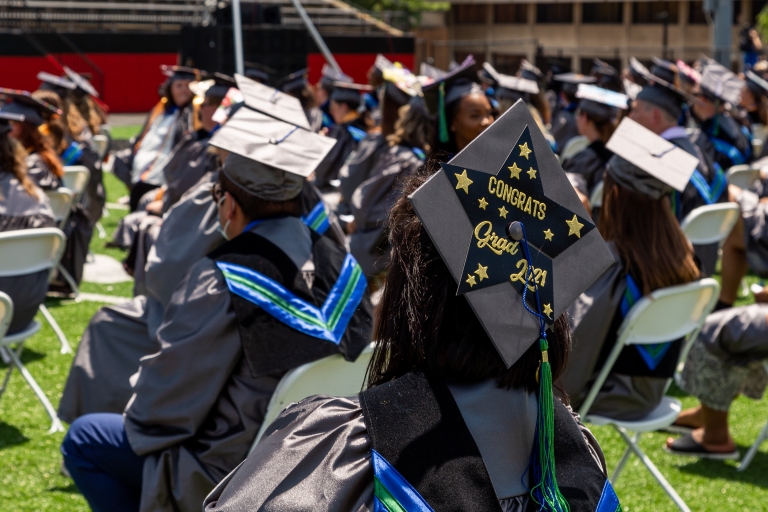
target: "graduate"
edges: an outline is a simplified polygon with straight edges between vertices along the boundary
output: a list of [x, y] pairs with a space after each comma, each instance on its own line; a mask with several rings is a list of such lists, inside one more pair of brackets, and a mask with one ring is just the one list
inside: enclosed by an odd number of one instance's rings
[[520, 66], [517, 73], [517, 77], [536, 83], [536, 92], [532, 92], [532, 87], [524, 84], [522, 92], [528, 92], [530, 100], [525, 102], [533, 107], [540, 117], [542, 122], [542, 126], [550, 126], [552, 119], [552, 113], [548, 99], [544, 91], [545, 77], [541, 70], [526, 59], [522, 59]]
[[[354, 397], [313, 396], [288, 407], [274, 422], [246, 461], [206, 498], [206, 512], [379, 510], [588, 511], [596, 511], [600, 501], [607, 510], [619, 510], [619, 502], [607, 480], [602, 453], [595, 439], [551, 390], [563, 369], [570, 347], [567, 321], [562, 315], [569, 303], [610, 265], [611, 257], [524, 103], [520, 101], [448, 163], [418, 173], [409, 180], [390, 214], [389, 237], [392, 253], [374, 335], [377, 342], [364, 391]], [[580, 271], [566, 279], [564, 265], [577, 265]], [[527, 263], [535, 259], [543, 266], [535, 268]]]
[[337, 83], [344, 83], [351, 84], [355, 81], [348, 75], [335, 69], [326, 62], [321, 69], [321, 76], [319, 81], [314, 88], [314, 92], [316, 103], [322, 114], [322, 127], [330, 129], [335, 123], [330, 112], [330, 97]]
[[595, 187], [602, 181], [607, 163], [614, 154], [604, 146], [612, 136], [617, 124], [620, 110], [626, 110], [628, 106], [628, 99], [626, 95], [587, 84], [580, 84], [575, 97], [580, 99], [576, 112], [576, 123], [580, 135], [587, 137], [590, 143], [586, 148], [563, 162], [563, 170], [567, 173], [580, 177], [576, 180], [581, 185], [577, 188], [583, 196], [590, 197]]
[[[26, 174], [25, 153], [20, 143], [9, 136], [12, 129], [9, 120], [20, 121], [24, 115], [0, 110], [0, 232], [51, 227], [55, 226], [54, 214], [45, 195]], [[9, 335], [24, 330], [33, 320], [46, 295], [50, 270], [45, 269], [28, 275], [7, 277], [0, 277], [0, 290], [10, 296], [14, 305], [14, 312], [8, 331]]]
[[313, 132], [318, 133], [323, 127], [323, 112], [318, 108], [314, 94], [310, 85], [307, 79], [309, 68], [305, 68], [290, 74], [278, 81], [276, 87], [285, 93], [299, 99], [308, 121]]
[[[366, 281], [353, 257], [330, 238], [314, 234], [302, 220], [300, 195], [307, 177], [335, 142], [289, 124], [246, 109], [239, 110], [209, 143], [229, 152], [212, 193], [217, 205], [222, 234], [228, 241], [196, 263], [177, 288], [156, 336], [157, 352], [142, 359], [131, 399], [123, 414], [94, 414], [81, 417], [72, 425], [61, 446], [66, 467], [94, 511], [153, 510], [198, 511], [205, 495], [244, 459], [258, 431], [272, 393], [285, 371], [335, 353], [353, 361], [371, 340], [371, 305], [365, 293]], [[304, 318], [311, 315], [313, 322], [300, 322], [295, 308], [284, 303], [300, 304]], [[256, 133], [241, 130], [246, 125], [254, 127]]]
[[593, 58], [593, 65], [590, 74], [597, 79], [595, 84], [599, 87], [613, 91], [623, 93], [623, 83], [621, 79], [620, 72], [614, 67], [608, 63], [597, 58]]
[[68, 95], [71, 102], [75, 105], [86, 122], [92, 135], [101, 134], [101, 125], [107, 124], [106, 114], [101, 106], [98, 102], [99, 94], [95, 87], [91, 83], [88, 79], [66, 66], [62, 66], [65, 72], [67, 77], [76, 87], [69, 91]]
[[553, 119], [550, 131], [555, 140], [557, 153], [561, 153], [568, 142], [574, 137], [579, 135], [578, 129], [576, 124], [575, 113], [579, 102], [576, 94], [579, 84], [593, 84], [598, 80], [594, 77], [573, 73], [558, 74], [553, 76], [553, 80], [562, 83], [559, 97], [560, 103], [560, 107]]
[[[674, 189], [682, 191], [698, 162], [694, 157], [626, 117], [606, 146], [615, 154], [608, 163], [604, 180], [604, 193], [598, 228], [610, 247], [615, 262], [568, 310], [573, 336], [573, 349], [563, 381], [563, 387], [570, 397], [575, 408], [580, 406], [614, 345], [620, 325], [634, 303], [656, 289], [688, 283], [699, 278], [700, 274], [695, 262], [693, 249], [683, 233], [672, 211], [669, 196]], [[644, 417], [658, 405], [676, 368], [682, 339], [654, 345], [635, 345], [624, 347], [589, 412], [621, 420], [632, 420]]]

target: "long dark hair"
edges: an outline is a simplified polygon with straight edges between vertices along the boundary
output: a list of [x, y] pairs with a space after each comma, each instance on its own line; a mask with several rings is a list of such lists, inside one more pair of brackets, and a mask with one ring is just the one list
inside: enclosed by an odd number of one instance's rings
[[2, 133], [0, 136], [0, 172], [12, 174], [20, 183], [27, 193], [34, 197], [38, 196], [36, 187], [27, 175], [25, 158], [26, 153], [20, 143], [8, 135], [8, 133]]
[[48, 139], [47, 140], [37, 127], [26, 121], [20, 122], [21, 128], [21, 132], [18, 138], [19, 141], [29, 153], [37, 153], [52, 173], [59, 177], [63, 176], [64, 173], [63, 166], [57, 154], [52, 147]]
[[[538, 344], [534, 343], [509, 370], [464, 297], [456, 295], [457, 285], [414, 211], [407, 197], [438, 169], [438, 162], [429, 159], [428, 164], [404, 179], [402, 193], [390, 212], [388, 222], [391, 251], [382, 299], [377, 309], [374, 331], [376, 346], [368, 371], [368, 385], [372, 387], [390, 381], [415, 370], [430, 371], [449, 383], [471, 383], [494, 378], [502, 388], [516, 388], [534, 392], [538, 387], [536, 376], [541, 356]], [[549, 336], [549, 360], [552, 366], [553, 380], [557, 380], [564, 370], [570, 348], [570, 331], [566, 320], [562, 315], [556, 322]]]

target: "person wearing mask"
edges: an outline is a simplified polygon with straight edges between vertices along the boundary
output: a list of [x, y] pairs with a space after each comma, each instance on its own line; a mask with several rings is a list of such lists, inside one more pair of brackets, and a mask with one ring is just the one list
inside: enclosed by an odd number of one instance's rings
[[[673, 189], [669, 182], [675, 183], [674, 173], [656, 156], [660, 147], [675, 153], [691, 162], [690, 171], [695, 167], [695, 159], [686, 157], [684, 150], [673, 146], [630, 119], [624, 119], [607, 146], [615, 153], [608, 163], [604, 180], [604, 193], [598, 228], [614, 254], [614, 264], [568, 310], [573, 336], [573, 351], [562, 384], [574, 407], [580, 407], [609, 354], [614, 348], [621, 323], [636, 302], [657, 289], [688, 283], [699, 279], [700, 273], [695, 261], [693, 249], [683, 233], [672, 211], [669, 196]], [[588, 412], [620, 420], [632, 420], [644, 417], [658, 406], [675, 371], [683, 339], [652, 345], [633, 345], [624, 347]]]
[[[570, 346], [567, 320], [544, 299], [542, 307], [507, 277], [519, 271], [523, 252], [495, 254], [486, 248], [472, 252], [474, 223], [483, 217], [500, 234], [512, 219], [532, 237], [543, 225], [496, 193], [489, 193], [489, 186], [538, 190], [543, 175], [550, 186], [547, 195], [536, 195], [547, 204], [547, 217], [555, 215], [555, 202], [581, 223], [580, 238], [571, 237], [581, 275], [570, 282], [553, 275], [534, 290], [543, 297], [556, 290], [559, 296], [574, 298], [610, 264], [610, 253], [586, 214], [525, 105], [517, 104], [440, 170], [435, 161], [408, 177], [390, 215], [388, 239], [393, 249], [375, 328], [376, 343], [364, 391], [353, 397], [312, 396], [288, 407], [273, 423], [244, 463], [207, 497], [205, 512], [381, 510], [452, 510], [519, 511], [535, 509], [585, 511], [621, 509], [606, 476], [603, 455], [595, 438], [553, 393], [552, 386], [566, 366]], [[536, 178], [523, 174], [519, 182], [510, 176], [509, 167], [535, 168]], [[551, 225], [555, 236], [568, 236], [564, 217]], [[509, 207], [507, 220], [491, 213]]]
[[[0, 232], [55, 227], [54, 214], [45, 195], [26, 174], [25, 151], [19, 142], [9, 136], [12, 129], [9, 120], [19, 121], [20, 114], [0, 110]], [[24, 330], [33, 320], [45, 298], [48, 288], [49, 268], [28, 275], [5, 277], [0, 277], [0, 290], [10, 296], [14, 305], [14, 313], [7, 333], [11, 334]]]
[[[245, 458], [263, 420], [271, 396], [285, 371], [336, 353], [352, 362], [371, 341], [371, 306], [365, 294], [365, 282], [354, 259], [331, 238], [314, 236], [301, 219], [301, 195], [306, 177], [335, 142], [264, 115], [241, 108], [211, 139], [210, 144], [229, 152], [213, 190], [222, 234], [228, 241], [194, 265], [177, 289], [156, 336], [156, 352], [140, 361], [132, 397], [123, 414], [89, 414], [73, 422], [61, 446], [66, 468], [94, 511], [197, 511], [208, 492]], [[284, 307], [286, 301], [294, 305], [301, 300], [303, 314], [319, 315], [311, 324], [299, 321], [296, 310]], [[241, 120], [260, 131], [260, 141], [238, 128]], [[345, 290], [343, 303], [331, 291], [335, 286]], [[337, 322], [323, 316], [329, 310], [339, 314]], [[253, 290], [268, 290], [265, 296]]]
[[551, 124], [551, 133], [555, 140], [557, 153], [561, 154], [567, 143], [574, 137], [579, 135], [578, 129], [576, 123], [575, 112], [578, 106], [578, 99], [576, 96], [579, 84], [593, 84], [598, 80], [594, 77], [573, 73], [565, 73], [552, 76], [553, 80], [562, 83], [559, 97], [560, 103], [560, 107]]

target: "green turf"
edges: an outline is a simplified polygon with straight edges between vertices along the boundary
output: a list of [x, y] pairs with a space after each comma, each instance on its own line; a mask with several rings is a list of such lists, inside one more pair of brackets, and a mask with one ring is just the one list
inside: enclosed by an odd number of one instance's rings
[[[72, 511], [87, 510], [87, 505], [70, 480], [59, 473], [61, 458], [59, 451], [62, 434], [46, 434], [49, 422], [43, 409], [18, 373], [14, 372], [7, 390], [0, 403], [0, 510], [43, 511]], [[738, 473], [733, 462], [702, 461], [671, 456], [661, 450], [667, 434], [645, 434], [639, 444], [694, 511], [736, 512], [768, 510], [768, 442], [761, 450], [746, 473]], [[73, 357], [59, 353], [59, 343], [52, 330], [38, 315], [43, 324], [42, 331], [30, 340], [22, 359], [56, 407]], [[615, 488], [626, 512], [675, 511], [675, 507], [634, 455], [625, 468]], [[768, 419], [768, 401], [757, 402], [738, 398], [731, 411], [732, 434], [743, 454]], [[72, 344], [76, 346], [88, 321], [101, 305], [90, 302], [59, 301], [50, 299], [47, 304]], [[610, 427], [592, 427], [593, 431], [603, 447], [610, 470], [616, 465], [624, 449], [621, 439]], [[81, 288], [87, 292], [130, 297], [132, 283], [101, 285], [85, 283]], [[125, 187], [111, 175], [104, 175], [109, 203], [126, 193]], [[94, 237], [91, 250], [121, 259], [125, 256], [122, 250], [104, 248], [104, 241]], [[113, 210], [101, 222], [110, 234], [125, 210]], [[696, 401], [673, 387], [670, 393], [682, 400], [685, 407], [695, 406]], [[754, 300], [751, 296], [739, 301], [745, 304]]]
[[118, 126], [112, 127], [111, 132], [112, 138], [115, 140], [128, 140], [134, 136], [138, 134], [142, 127], [141, 125], [127, 125], [125, 126]]

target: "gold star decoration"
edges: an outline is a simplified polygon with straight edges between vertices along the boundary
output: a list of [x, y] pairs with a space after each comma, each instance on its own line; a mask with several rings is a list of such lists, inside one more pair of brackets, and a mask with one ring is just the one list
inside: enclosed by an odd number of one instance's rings
[[468, 274], [468, 277], [465, 282], [471, 287], [472, 287], [477, 284], [474, 276], [470, 274]]
[[569, 226], [569, 231], [568, 235], [576, 235], [580, 239], [580, 230], [585, 226], [579, 222], [577, 217], [575, 214], [573, 218], [565, 223]]
[[553, 311], [550, 305], [551, 304], [544, 304], [543, 311], [543, 312], [546, 316], [551, 318], [552, 311]]
[[550, 241], [554, 240], [553, 239], [553, 233], [551, 232], [552, 231], [548, 229], [544, 231], [545, 239], [545, 240]]
[[478, 264], [478, 268], [474, 273], [478, 275], [481, 281], [484, 279], [488, 278], [487, 269], [489, 268], [486, 266], [482, 266], [479, 262]]
[[516, 163], [513, 163], [513, 165], [508, 167], [509, 170], [511, 174], [511, 178], [514, 178], [519, 179], [520, 174], [522, 170], [520, 167], [518, 167]]
[[500, 207], [502, 208], [499, 208], [500, 217], [506, 218], [508, 212], [504, 206]]
[[484, 197], [479, 200], [479, 207], [484, 210], [485, 210], [488, 204]]
[[522, 156], [526, 158], [527, 161], [529, 157], [529, 154], [533, 152], [532, 150], [528, 148], [528, 145], [526, 141], [523, 145], [519, 145], [520, 151], [520, 156]]
[[454, 173], [458, 181], [456, 186], [456, 190], [463, 189], [468, 195], [468, 188], [473, 182], [467, 175], [466, 169], [460, 174]]
[[527, 173], [531, 179], [535, 179], [536, 177], [536, 173], [537, 171], [531, 167], [530, 167], [528, 172]]

